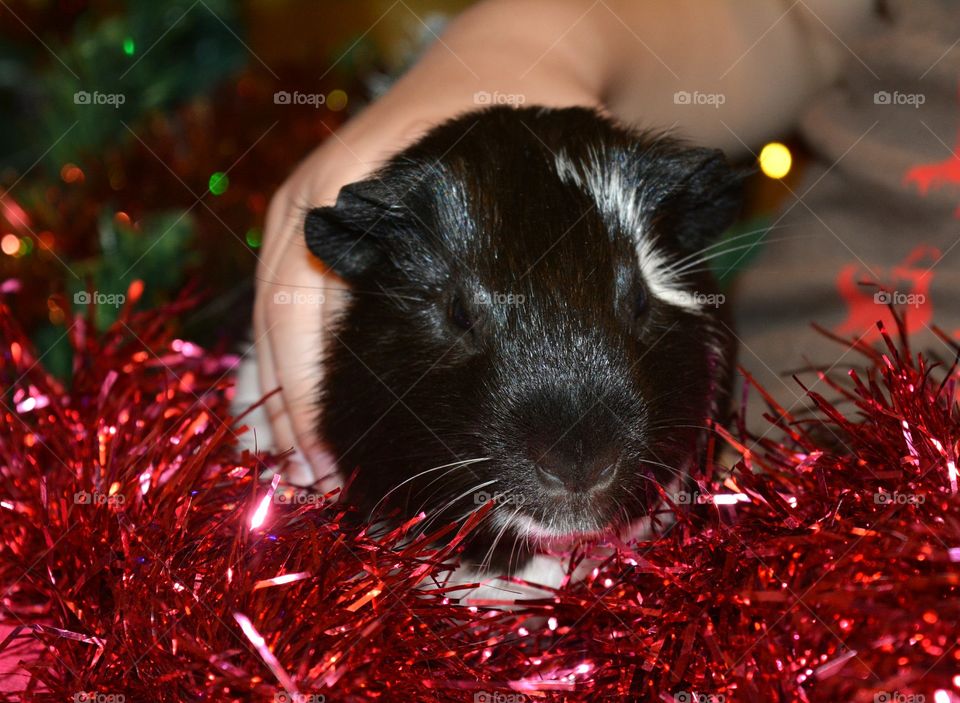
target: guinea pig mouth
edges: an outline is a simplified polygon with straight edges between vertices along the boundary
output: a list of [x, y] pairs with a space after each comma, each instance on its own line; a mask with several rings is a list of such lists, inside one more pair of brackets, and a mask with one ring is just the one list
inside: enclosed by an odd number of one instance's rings
[[616, 520], [605, 519], [593, 513], [586, 514], [580, 511], [553, 509], [550, 513], [549, 523], [528, 513], [518, 512], [511, 514], [499, 514], [495, 516], [496, 527], [509, 529], [528, 541], [541, 543], [550, 542], [562, 542], [601, 539], [616, 533], [621, 526]]

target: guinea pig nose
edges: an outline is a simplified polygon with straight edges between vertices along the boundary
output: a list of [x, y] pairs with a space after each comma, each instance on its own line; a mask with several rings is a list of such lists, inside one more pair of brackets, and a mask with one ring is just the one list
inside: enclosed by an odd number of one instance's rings
[[618, 462], [618, 455], [613, 452], [605, 452], [585, 458], [575, 458], [565, 457], [559, 453], [548, 451], [535, 461], [536, 472], [539, 479], [546, 487], [558, 490], [562, 489], [579, 492], [604, 489], [612, 483]]

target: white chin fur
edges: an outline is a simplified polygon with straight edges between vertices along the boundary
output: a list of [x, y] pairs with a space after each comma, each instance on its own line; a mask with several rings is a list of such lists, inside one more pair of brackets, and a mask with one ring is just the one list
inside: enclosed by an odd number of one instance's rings
[[[502, 520], [498, 520], [498, 526], [502, 527], [508, 522], [512, 529], [527, 539], [534, 542], [540, 541], [572, 539], [582, 538], [600, 534], [600, 530], [561, 529], [551, 525], [546, 525], [525, 515], [518, 515], [507, 517]], [[501, 517], [497, 515], [495, 519]]]
[[[506, 580], [499, 575], [487, 572], [480, 572], [474, 568], [464, 565], [453, 571], [444, 585], [451, 586], [479, 583], [478, 587], [450, 592], [449, 597], [459, 599], [464, 606], [511, 607], [513, 601], [543, 598], [552, 595], [551, 590], [561, 587], [567, 574], [568, 565], [566, 560], [546, 554], [537, 554], [512, 577], [528, 583], [519, 584]], [[649, 517], [643, 517], [633, 522], [620, 536], [624, 541], [649, 539], [652, 534]], [[600, 559], [584, 559], [571, 576], [572, 581], [581, 580], [594, 568], [600, 564]]]
[[[499, 575], [487, 572], [483, 573], [469, 566], [461, 566], [452, 572], [445, 585], [450, 586], [480, 583], [479, 587], [450, 592], [450, 598], [457, 598], [465, 605], [484, 605], [480, 601], [507, 601], [502, 607], [507, 607], [515, 600], [542, 598], [552, 595], [550, 590], [561, 586], [567, 574], [566, 560], [546, 554], [537, 554], [513, 577], [529, 583], [525, 586], [505, 580]], [[650, 517], [645, 516], [635, 520], [619, 534], [619, 539], [624, 542], [649, 540], [653, 536]], [[522, 534], [535, 539], [538, 535], [548, 539], [562, 537], [556, 531], [524, 516], [523, 520], [514, 518], [511, 524]], [[570, 578], [576, 582], [583, 578], [600, 563], [600, 559], [584, 559]], [[676, 479], [665, 488], [668, 493], [676, 494], [680, 487], [680, 480]], [[672, 513], [660, 517], [661, 523], [672, 523]]]
[[[514, 583], [492, 574], [479, 572], [467, 566], [461, 566], [452, 573], [445, 585], [450, 586], [475, 583], [481, 584], [473, 589], [456, 590], [449, 593], [449, 597], [459, 599], [464, 606], [477, 605], [482, 608], [485, 604], [479, 601], [494, 601], [503, 602], [501, 606], [508, 606], [515, 600], [542, 598], [550, 595], [550, 588], [558, 588], [562, 583], [566, 574], [566, 565], [561, 559], [543, 554], [539, 554], [532, 557], [526, 566], [513, 576], [518, 579], [543, 586], [548, 588], [538, 588], [532, 585], [523, 585]], [[492, 608], [501, 605], [489, 603]]]

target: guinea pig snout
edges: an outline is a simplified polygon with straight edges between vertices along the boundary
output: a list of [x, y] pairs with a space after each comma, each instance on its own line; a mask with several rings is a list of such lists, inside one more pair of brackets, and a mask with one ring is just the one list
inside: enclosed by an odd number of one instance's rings
[[544, 374], [527, 376], [527, 384], [512, 396], [510, 412], [505, 415], [517, 461], [526, 475], [524, 481], [538, 496], [538, 502], [555, 498], [562, 501], [590, 497], [598, 497], [614, 489], [623, 466], [629, 463], [631, 443], [643, 424], [643, 405], [638, 396], [623, 381], [611, 381], [603, 377], [598, 380], [581, 367], [582, 378], [575, 379], [565, 373], [559, 380], [542, 378]]
[[582, 441], [577, 447], [563, 446], [555, 446], [543, 449], [540, 443], [533, 442], [530, 448], [530, 458], [538, 479], [544, 488], [553, 491], [568, 491], [574, 493], [584, 493], [601, 491], [611, 485], [619, 466], [621, 453], [616, 447], [610, 446], [597, 448], [585, 447]]
[[603, 404], [592, 401], [588, 406], [574, 398], [568, 398], [566, 403], [559, 402], [543, 405], [523, 423], [526, 433], [522, 443], [525, 462], [542, 494], [574, 495], [595, 495], [610, 487], [614, 482], [624, 458], [623, 420]]

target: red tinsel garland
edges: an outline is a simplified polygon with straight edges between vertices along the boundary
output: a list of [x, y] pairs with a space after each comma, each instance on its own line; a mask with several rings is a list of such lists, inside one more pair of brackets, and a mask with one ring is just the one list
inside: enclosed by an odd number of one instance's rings
[[816, 392], [817, 418], [800, 422], [775, 406], [771, 436], [749, 441], [718, 428], [718, 437], [738, 449], [740, 460], [699, 485], [702, 499], [679, 509], [677, 525], [657, 541], [623, 544], [583, 581], [568, 583], [551, 597], [505, 611], [456, 604], [456, 594], [423, 587], [444, 578], [456, 556], [456, 545], [440, 550], [406, 539], [412, 523], [382, 536], [356, 525], [344, 506], [257, 478], [276, 458], [236, 455], [234, 431], [227, 418], [234, 357], [207, 352], [171, 336], [167, 322], [190, 303], [146, 313], [126, 312], [103, 338], [93, 338], [88, 319], [67, 321], [76, 356], [69, 389], [47, 375], [6, 305], [0, 306], [3, 387], [0, 455], [0, 622], [1, 700], [62, 701], [481, 701], [589, 700], [736, 701], [959, 701], [960, 503], [956, 495], [960, 420], [956, 409], [957, 369], [936, 369], [887, 337], [884, 354], [860, 347], [870, 367], [842, 384], [820, 378], [855, 409], [843, 414]]

